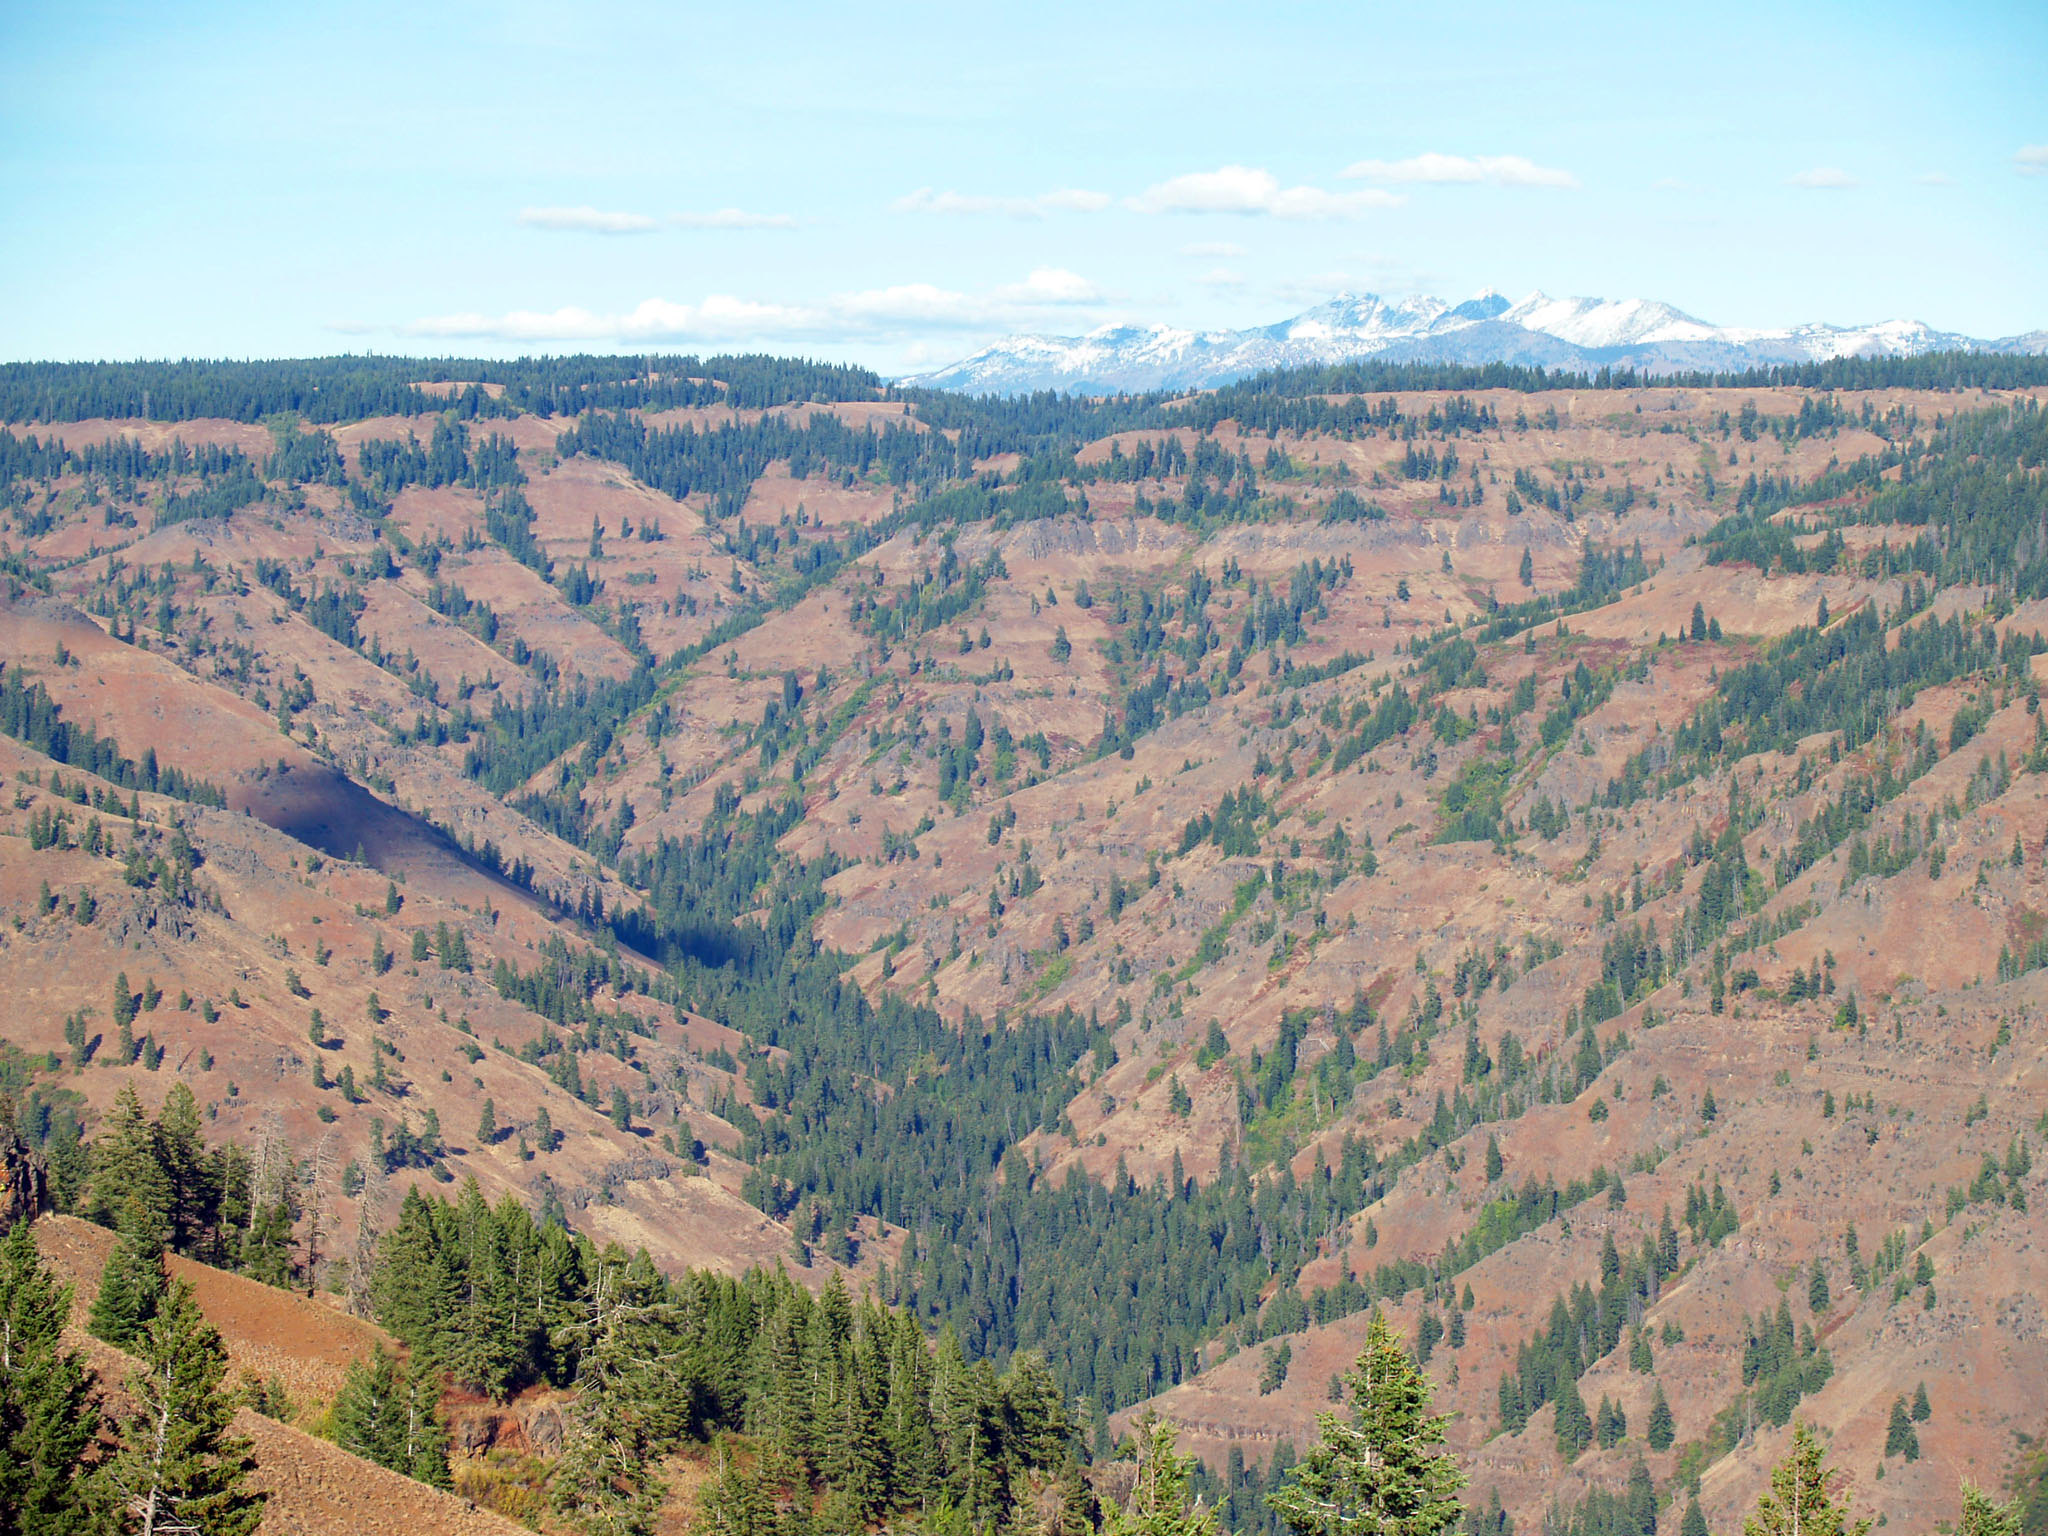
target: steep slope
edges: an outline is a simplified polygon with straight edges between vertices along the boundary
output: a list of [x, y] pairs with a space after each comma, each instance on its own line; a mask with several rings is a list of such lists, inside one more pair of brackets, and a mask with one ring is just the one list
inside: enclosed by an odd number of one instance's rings
[[[235, 1416], [234, 1432], [252, 1442], [253, 1484], [269, 1494], [261, 1531], [302, 1536], [402, 1536], [507, 1536], [523, 1528], [468, 1501], [388, 1471], [296, 1426], [243, 1407]], [[282, 1381], [305, 1417], [314, 1418], [340, 1387], [348, 1364], [392, 1342], [377, 1329], [311, 1300], [175, 1257], [169, 1261], [173, 1277], [194, 1286], [200, 1307], [227, 1347], [230, 1384], [251, 1373], [266, 1381]], [[36, 1240], [45, 1262], [73, 1292], [73, 1327], [66, 1340], [96, 1370], [110, 1411], [127, 1406], [121, 1383], [137, 1366], [132, 1357], [88, 1335], [83, 1328], [108, 1255], [116, 1244], [112, 1233], [66, 1217], [46, 1217], [37, 1223]]]
[[[746, 411], [600, 409], [504, 457], [487, 422], [404, 426], [448, 461], [445, 484], [390, 486], [377, 455], [216, 518], [167, 518], [193, 477], [118, 478], [88, 460], [16, 477], [9, 651], [73, 721], [223, 789], [221, 810], [13, 736], [0, 879], [20, 925], [0, 938], [34, 1091], [103, 1112], [122, 1083], [189, 1082], [225, 1137], [291, 1142], [314, 1166], [325, 1232], [352, 1231], [376, 1142], [393, 1184], [465, 1174], [675, 1264], [843, 1266], [995, 1359], [1043, 1349], [1065, 1395], [1120, 1426], [1151, 1403], [1206, 1457], [1233, 1525], [1265, 1529], [1258, 1493], [1307, 1437], [1375, 1302], [1422, 1341], [1476, 1484], [1527, 1529], [1646, 1466], [1673, 1531], [1694, 1491], [1715, 1530], [1751, 1501], [1794, 1411], [1830, 1429], [1868, 1510], [1924, 1524], [1951, 1515], [1960, 1476], [1992, 1482], [2028, 1424], [2020, 1385], [2048, 1370], [2027, 1272], [2040, 1247], [2047, 812], [2037, 688], [2048, 608], [2029, 468], [2041, 392], [1596, 388], [1330, 397], [1283, 382], [1257, 395], [1060, 405], [881, 399]], [[1614, 345], [1685, 345], [1675, 312], [1544, 301], [1524, 317]], [[1918, 1460], [1883, 1453], [1890, 1404], [1927, 1386]], [[434, 1109], [446, 1149], [393, 1159], [390, 1133]], [[1497, 295], [1415, 324], [1512, 325]], [[109, 998], [121, 970], [139, 1001], [125, 1053]], [[1299, 337], [1410, 322], [1364, 311]], [[1646, 1436], [1660, 1387], [1676, 1421], [1667, 1445]], [[315, 1084], [351, 1067], [363, 1104]], [[67, 1023], [100, 1040], [73, 1071]], [[565, 1142], [536, 1145], [542, 1106]]]

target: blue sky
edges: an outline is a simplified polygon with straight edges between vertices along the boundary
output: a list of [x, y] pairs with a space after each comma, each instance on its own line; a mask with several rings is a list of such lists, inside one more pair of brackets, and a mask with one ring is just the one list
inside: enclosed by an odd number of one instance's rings
[[1208, 327], [1270, 323], [1344, 289], [1461, 298], [1480, 288], [1659, 298], [1720, 324], [1858, 323], [1899, 316], [1988, 337], [2048, 326], [2048, 13], [2039, 4], [1502, 5], [690, 5], [458, 3], [41, 5], [0, 0], [0, 357], [252, 356], [367, 351], [447, 354], [750, 348], [865, 361], [891, 372], [949, 360], [1013, 329], [1073, 333], [1119, 319]]

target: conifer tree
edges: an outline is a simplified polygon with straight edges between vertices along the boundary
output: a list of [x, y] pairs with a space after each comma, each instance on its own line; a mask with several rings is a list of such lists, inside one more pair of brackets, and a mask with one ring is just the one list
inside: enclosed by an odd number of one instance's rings
[[155, 1134], [132, 1084], [125, 1084], [92, 1145], [87, 1190], [80, 1213], [101, 1226], [118, 1227], [128, 1198], [135, 1197], [158, 1227], [167, 1225], [172, 1202], [170, 1182], [158, 1157]]
[[1267, 1503], [1296, 1536], [1435, 1536], [1452, 1528], [1462, 1515], [1458, 1494], [1466, 1479], [1453, 1458], [1443, 1450], [1445, 1417], [1428, 1414], [1429, 1384], [1377, 1306], [1370, 1317], [1364, 1350], [1345, 1379], [1351, 1400], [1348, 1418], [1326, 1412], [1319, 1415], [1320, 1441]]
[[2002, 1505], [1995, 1503], [1972, 1483], [1965, 1481], [1962, 1488], [1962, 1505], [1955, 1536], [2021, 1536], [2023, 1529], [2022, 1508], [2018, 1499]]
[[850, 1372], [831, 1383], [831, 1393], [819, 1419], [819, 1470], [833, 1490], [828, 1525], [835, 1529], [863, 1529], [881, 1508], [885, 1490], [885, 1445], [878, 1412], [859, 1373]]
[[1560, 1379], [1555, 1400], [1555, 1436], [1559, 1453], [1568, 1462], [1575, 1460], [1594, 1439], [1594, 1426], [1574, 1380]]
[[1103, 1536], [1214, 1536], [1218, 1528], [1216, 1513], [1189, 1499], [1189, 1482], [1197, 1458], [1177, 1454], [1175, 1430], [1149, 1410], [1134, 1428], [1132, 1447], [1135, 1477], [1127, 1501], [1109, 1506], [1102, 1523]]
[[416, 1358], [409, 1369], [401, 1372], [397, 1358], [379, 1347], [370, 1361], [353, 1361], [332, 1409], [333, 1437], [338, 1445], [380, 1465], [435, 1486], [449, 1487], [446, 1435], [435, 1412], [439, 1384], [437, 1375], [423, 1359]]
[[27, 1220], [18, 1220], [0, 1243], [0, 1536], [65, 1536], [89, 1524], [81, 1472], [102, 1420], [92, 1375], [76, 1354], [62, 1348], [61, 1333], [69, 1314], [70, 1288], [58, 1286], [41, 1261]]
[[717, 1472], [700, 1489], [694, 1530], [701, 1536], [774, 1536], [778, 1529], [775, 1510], [761, 1478], [740, 1470], [724, 1438], [717, 1449]]
[[88, 1328], [95, 1336], [119, 1348], [129, 1349], [145, 1332], [163, 1304], [167, 1282], [163, 1257], [163, 1231], [138, 1197], [130, 1196], [122, 1214], [121, 1241], [103, 1267], [99, 1287], [88, 1315]]
[[949, 1325], [941, 1335], [934, 1362], [929, 1410], [944, 1459], [947, 1479], [956, 1497], [973, 1513], [991, 1504], [996, 1493], [995, 1472], [988, 1442], [987, 1417], [992, 1405], [982, 1394], [980, 1382], [967, 1362], [956, 1332]]
[[931, 1393], [933, 1361], [914, 1316], [907, 1312], [897, 1315], [891, 1342], [885, 1432], [894, 1478], [903, 1498], [921, 1501], [936, 1491], [943, 1472], [943, 1457], [928, 1408]]
[[432, 1207], [416, 1186], [406, 1192], [397, 1223], [378, 1243], [378, 1259], [372, 1280], [371, 1297], [377, 1320], [413, 1351], [431, 1351], [448, 1319], [456, 1315], [457, 1294], [454, 1282], [442, 1260]]
[[330, 1421], [334, 1443], [361, 1457], [388, 1466], [388, 1445], [400, 1394], [398, 1359], [379, 1345], [369, 1361], [358, 1359], [350, 1363], [344, 1383], [331, 1406]]
[[1791, 1452], [1772, 1472], [1770, 1490], [1760, 1497], [1756, 1514], [1744, 1521], [1744, 1536], [1866, 1536], [1872, 1524], [1868, 1519], [1851, 1524], [1844, 1506], [1837, 1502], [1832, 1486], [1834, 1474], [1825, 1464], [1823, 1448], [1810, 1426], [1802, 1421], [1795, 1425]]
[[600, 1536], [650, 1536], [664, 1489], [653, 1468], [661, 1446], [661, 1422], [654, 1408], [673, 1384], [661, 1351], [649, 1351], [644, 1332], [662, 1327], [664, 1306], [635, 1295], [620, 1265], [606, 1265], [596, 1274], [586, 1314], [574, 1327], [579, 1363], [576, 1378], [578, 1397], [552, 1484], [552, 1506], [578, 1529]]
[[1694, 1496], [1689, 1502], [1681, 1521], [1680, 1536], [1710, 1536], [1698, 1498]]
[[247, 1441], [228, 1432], [236, 1406], [221, 1388], [227, 1357], [218, 1333], [204, 1321], [188, 1284], [173, 1282], [153, 1320], [135, 1345], [141, 1367], [128, 1378], [127, 1389], [137, 1407], [119, 1426], [120, 1449], [99, 1468], [97, 1491], [122, 1530], [146, 1536], [173, 1525], [197, 1529], [209, 1536], [252, 1536], [261, 1522], [267, 1495], [247, 1485], [254, 1466]]
[[454, 1277], [455, 1309], [439, 1319], [440, 1357], [458, 1384], [501, 1399], [518, 1376], [525, 1350], [514, 1320], [518, 1308], [500, 1226], [473, 1178], [466, 1180], [454, 1213], [454, 1233], [459, 1275]]
[[1669, 1448], [1675, 1437], [1675, 1424], [1673, 1415], [1660, 1381], [1656, 1386], [1646, 1425], [1646, 1440], [1653, 1451], [1662, 1452]]
[[1901, 1396], [1891, 1405], [1884, 1450], [1884, 1456], [1903, 1455], [1908, 1462], [1917, 1460], [1920, 1453], [1918, 1438], [1905, 1400]]
[[218, 1220], [219, 1191], [215, 1171], [206, 1153], [202, 1114], [190, 1086], [178, 1081], [167, 1094], [152, 1129], [154, 1148], [168, 1187], [169, 1246], [182, 1254], [194, 1251], [206, 1230]]

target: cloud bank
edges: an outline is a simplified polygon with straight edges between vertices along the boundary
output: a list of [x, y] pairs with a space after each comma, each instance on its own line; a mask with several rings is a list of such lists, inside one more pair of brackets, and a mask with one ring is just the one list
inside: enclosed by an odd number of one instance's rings
[[1401, 196], [1375, 187], [1340, 193], [1308, 185], [1283, 187], [1273, 173], [1254, 167], [1227, 165], [1213, 171], [1184, 174], [1159, 183], [1124, 201], [1128, 208], [1144, 214], [1225, 214], [1310, 220], [1354, 217], [1369, 210], [1397, 206], [1403, 201]]
[[1002, 196], [967, 194], [924, 187], [897, 199], [890, 207], [895, 212], [952, 215], [999, 215], [1035, 219], [1057, 212], [1097, 213], [1109, 207], [1113, 200], [1108, 194], [1077, 188], [1058, 189], [1032, 196]]
[[658, 228], [658, 221], [647, 215], [629, 212], [602, 210], [586, 205], [571, 207], [529, 207], [521, 210], [516, 221], [523, 226], [556, 231], [573, 231], [613, 235], [648, 233]]
[[1517, 155], [1467, 157], [1431, 152], [1395, 161], [1367, 159], [1353, 163], [1340, 174], [1345, 178], [1397, 184], [1480, 184], [1500, 186], [1570, 189], [1581, 185], [1570, 171], [1541, 165]]
[[526, 343], [616, 341], [624, 342], [886, 337], [912, 330], [1010, 328], [1031, 325], [1049, 310], [1100, 303], [1106, 296], [1088, 279], [1062, 268], [1040, 267], [1021, 280], [975, 295], [920, 282], [845, 293], [811, 305], [759, 301], [717, 293], [692, 304], [652, 297], [625, 311], [603, 312], [575, 306], [494, 314], [472, 311], [421, 318], [398, 328], [399, 334], [419, 338], [489, 340]]

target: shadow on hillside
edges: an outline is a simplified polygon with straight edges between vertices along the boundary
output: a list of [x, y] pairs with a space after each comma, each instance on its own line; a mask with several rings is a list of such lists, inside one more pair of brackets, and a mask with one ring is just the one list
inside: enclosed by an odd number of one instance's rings
[[341, 773], [323, 765], [286, 767], [259, 780], [243, 780], [230, 791], [230, 806], [319, 851], [339, 859], [359, 859], [387, 875], [404, 874], [409, 881], [435, 878], [483, 878], [516, 900], [536, 903], [539, 899], [471, 855], [445, 833], [420, 818], [388, 804]]

